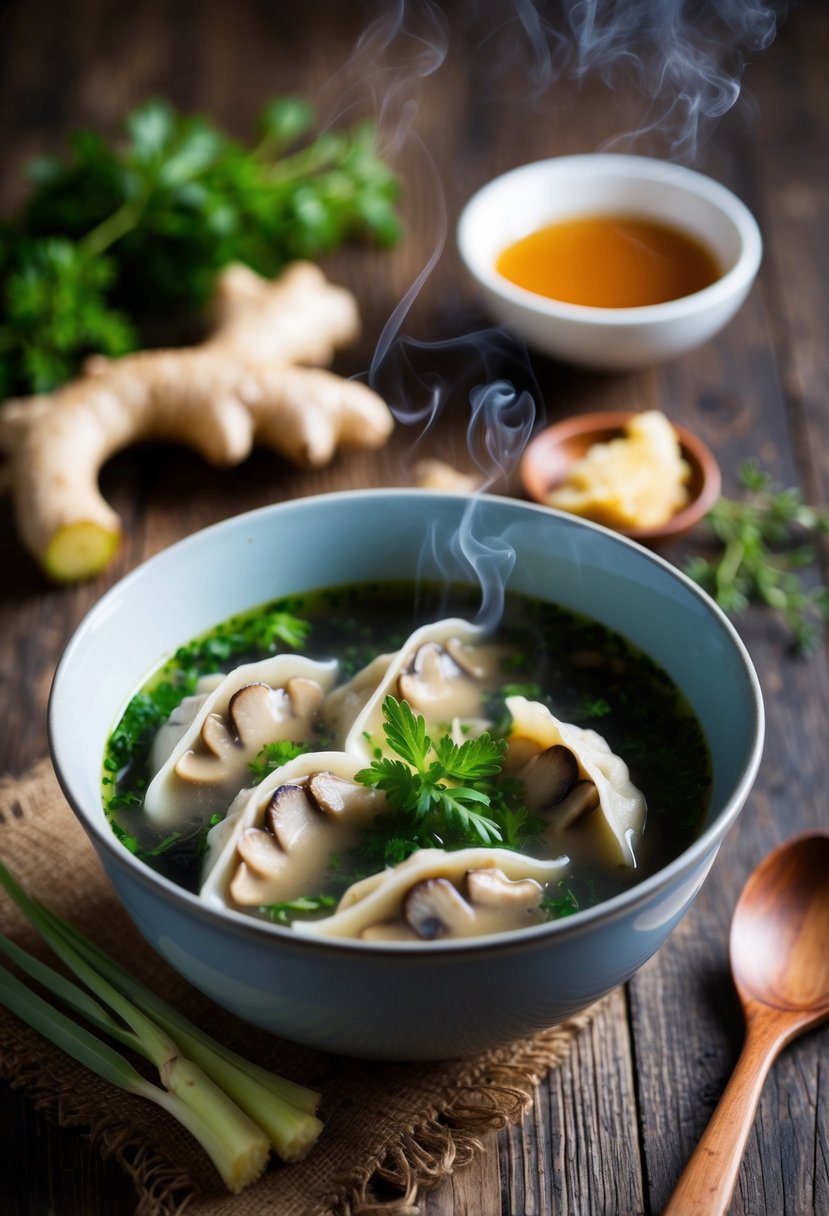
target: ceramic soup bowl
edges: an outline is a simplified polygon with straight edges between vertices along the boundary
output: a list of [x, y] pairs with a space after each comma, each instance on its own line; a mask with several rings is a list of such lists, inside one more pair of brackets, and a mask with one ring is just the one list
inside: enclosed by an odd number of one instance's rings
[[[763, 708], [755, 671], [733, 627], [702, 591], [658, 556], [607, 530], [533, 504], [492, 497], [474, 498], [415, 490], [371, 490], [307, 498], [243, 514], [193, 535], [144, 563], [100, 599], [71, 638], [56, 671], [49, 709], [50, 748], [60, 783], [130, 917], [153, 947], [192, 984], [238, 1016], [286, 1038], [338, 1053], [394, 1060], [438, 1059], [471, 1053], [536, 1032], [569, 1017], [629, 978], [661, 945], [693, 901], [752, 786], [762, 748]], [[477, 580], [454, 542], [470, 520], [474, 537], [514, 549], [507, 588], [583, 613], [616, 630], [649, 654], [680, 686], [702, 724], [712, 753], [713, 789], [701, 833], [685, 851], [631, 889], [564, 919], [488, 937], [413, 943], [316, 940], [235, 911], [212, 907], [146, 866], [119, 843], [104, 814], [101, 789], [102, 759], [108, 735], [147, 674], [182, 644], [232, 615], [293, 593], [376, 580]]]

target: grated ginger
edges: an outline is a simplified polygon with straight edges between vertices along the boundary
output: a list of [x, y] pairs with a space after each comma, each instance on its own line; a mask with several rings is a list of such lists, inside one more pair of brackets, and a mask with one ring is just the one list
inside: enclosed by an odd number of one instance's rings
[[659, 411], [651, 410], [633, 416], [624, 428], [624, 436], [593, 445], [582, 458], [574, 462], [567, 476], [548, 496], [549, 505], [614, 528], [640, 528], [660, 526], [687, 504], [690, 468], [682, 456], [677, 434], [667, 417]]

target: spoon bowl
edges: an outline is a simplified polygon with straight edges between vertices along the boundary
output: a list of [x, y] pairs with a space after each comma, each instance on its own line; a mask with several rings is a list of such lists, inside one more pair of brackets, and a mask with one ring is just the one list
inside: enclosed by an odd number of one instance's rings
[[829, 833], [799, 837], [772, 852], [756, 869], [746, 884], [735, 910], [730, 937], [730, 957], [732, 973], [743, 1003], [756, 1002], [785, 1013], [803, 1012], [810, 1018], [829, 1013]]
[[762, 861], [746, 883], [735, 910], [730, 939], [730, 964], [746, 1020], [746, 1038], [741, 1056], [713, 1115], [662, 1216], [724, 1216], [733, 1193], [743, 1152], [767, 1073], [780, 1050], [798, 1035], [829, 1018], [829, 832], [816, 832], [794, 838], [775, 849]]

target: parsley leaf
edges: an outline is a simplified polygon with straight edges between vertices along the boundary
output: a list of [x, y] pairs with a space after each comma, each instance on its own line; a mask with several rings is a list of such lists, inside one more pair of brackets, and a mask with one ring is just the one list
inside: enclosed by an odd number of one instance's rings
[[248, 767], [255, 782], [258, 783], [271, 773], [296, 757], [310, 751], [310, 745], [303, 743], [282, 740], [265, 744], [253, 760], [249, 762]]
[[[457, 847], [469, 843], [491, 845], [503, 842], [503, 831], [495, 819], [484, 813], [491, 808], [492, 792], [482, 783], [500, 772], [507, 743], [486, 733], [457, 745], [449, 736], [443, 736], [434, 746], [426, 731], [425, 718], [414, 713], [406, 702], [387, 695], [383, 703], [384, 731], [388, 745], [400, 758], [381, 755], [356, 775], [357, 782], [383, 791], [392, 810], [410, 822], [409, 839], [414, 848], [439, 842]], [[402, 831], [393, 835], [399, 846]]]
[[[312, 135], [313, 111], [303, 99], [283, 97], [268, 101], [258, 126], [257, 142], [251, 147], [232, 139], [201, 116], [181, 114], [163, 99], [150, 99], [125, 116], [123, 139], [111, 142], [89, 129], [71, 135], [64, 156], [40, 157], [29, 165], [30, 194], [0, 231], [0, 396], [49, 391], [74, 375], [89, 352], [119, 355], [144, 343], [164, 323], [206, 304], [220, 269], [238, 260], [270, 278], [296, 257], [315, 258], [347, 241], [366, 237], [383, 246], [398, 240], [397, 180], [377, 154], [375, 129], [368, 125]], [[180, 340], [193, 339], [189, 328]]]

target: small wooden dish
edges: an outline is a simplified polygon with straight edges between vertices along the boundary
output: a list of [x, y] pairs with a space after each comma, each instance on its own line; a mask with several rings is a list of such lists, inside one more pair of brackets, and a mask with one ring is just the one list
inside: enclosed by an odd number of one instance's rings
[[[595, 444], [609, 441], [622, 435], [625, 425], [634, 414], [630, 411], [607, 411], [571, 417], [547, 428], [534, 437], [526, 449], [520, 467], [520, 475], [527, 494], [540, 503], [548, 505], [549, 494], [565, 477], [571, 464], [582, 456]], [[672, 423], [679, 438], [682, 454], [691, 469], [688, 504], [661, 526], [646, 528], [617, 529], [621, 534], [645, 543], [655, 543], [676, 539], [690, 531], [712, 507], [721, 492], [721, 475], [717, 461], [706, 445], [683, 426]]]

